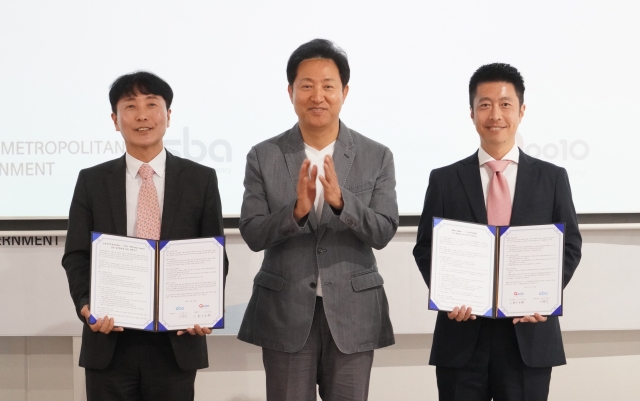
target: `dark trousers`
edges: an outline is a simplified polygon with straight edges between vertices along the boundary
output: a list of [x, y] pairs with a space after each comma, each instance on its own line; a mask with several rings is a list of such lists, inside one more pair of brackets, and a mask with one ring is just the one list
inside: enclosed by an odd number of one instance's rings
[[263, 348], [263, 360], [266, 374], [267, 394], [267, 401], [309, 401], [316, 400], [316, 383], [321, 398], [325, 401], [366, 401], [368, 397], [369, 381], [373, 358], [373, 351], [369, 351], [351, 354], [344, 354], [337, 347], [332, 337], [324, 311], [322, 297], [317, 297], [313, 321], [309, 336], [303, 348], [295, 353], [289, 353]]
[[119, 334], [113, 357], [109, 366], [105, 370], [85, 369], [87, 397], [87, 401], [192, 401], [194, 397], [194, 386], [196, 370], [186, 371], [179, 368], [175, 359], [168, 333], [153, 333], [134, 330], [126, 330]]
[[488, 401], [492, 399], [496, 401], [542, 401], [547, 400], [551, 375], [551, 367], [545, 368], [532, 368], [525, 365], [522, 360], [520, 353], [513, 323], [511, 319], [483, 319], [473, 356], [467, 364], [461, 368], [436, 367], [437, 382], [440, 401]]

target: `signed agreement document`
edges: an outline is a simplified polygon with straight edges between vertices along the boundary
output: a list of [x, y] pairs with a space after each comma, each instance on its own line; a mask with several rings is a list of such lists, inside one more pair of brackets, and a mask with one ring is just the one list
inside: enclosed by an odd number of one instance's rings
[[457, 306], [470, 306], [474, 315], [492, 318], [516, 317], [538, 313], [542, 315], [562, 315], [562, 304], [564, 240], [564, 224], [558, 223], [545, 225], [501, 227], [434, 218], [433, 222], [431, 278], [429, 304], [430, 310], [451, 311]]
[[91, 322], [106, 315], [114, 318], [115, 326], [151, 331], [163, 331], [184, 329], [198, 324], [203, 327], [224, 328], [223, 260], [224, 250], [224, 237], [218, 237], [160, 241], [112, 235], [92, 232], [90, 301]]

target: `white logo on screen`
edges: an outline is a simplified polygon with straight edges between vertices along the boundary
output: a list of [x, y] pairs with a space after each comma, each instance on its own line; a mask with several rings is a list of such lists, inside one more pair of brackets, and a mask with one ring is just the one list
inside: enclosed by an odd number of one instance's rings
[[207, 144], [199, 139], [190, 139], [189, 128], [184, 126], [182, 140], [165, 140], [164, 143], [167, 149], [173, 154], [196, 162], [200, 162], [208, 157], [215, 162], [226, 162], [227, 163], [232, 161], [232, 149], [231, 145], [228, 141], [221, 139], [217, 139]]
[[516, 143], [526, 154], [530, 156], [547, 160], [555, 160], [559, 159], [566, 160], [574, 160], [581, 161], [587, 158], [590, 152], [589, 146], [587, 142], [580, 139], [569, 142], [565, 138], [557, 141], [544, 144], [543, 145], [533, 142], [525, 144], [522, 134], [518, 131], [516, 134]]

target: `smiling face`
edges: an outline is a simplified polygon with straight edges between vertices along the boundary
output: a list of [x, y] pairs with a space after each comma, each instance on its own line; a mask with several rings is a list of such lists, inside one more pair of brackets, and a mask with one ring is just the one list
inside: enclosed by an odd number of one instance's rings
[[111, 116], [117, 131], [121, 132], [125, 142], [127, 152], [138, 159], [146, 162], [150, 160], [163, 150], [163, 137], [169, 125], [171, 110], [167, 110], [166, 103], [163, 97], [151, 94], [147, 95], [137, 93], [133, 96], [127, 96], [120, 99], [117, 104], [116, 111]]
[[303, 132], [323, 132], [327, 130], [335, 130], [336, 135], [339, 128], [339, 114], [348, 92], [348, 85], [343, 88], [338, 68], [333, 60], [327, 59], [309, 59], [300, 63], [294, 83], [288, 87], [289, 94], [299, 121], [300, 128]]
[[492, 149], [503, 149], [510, 150], [515, 143], [515, 138], [518, 127], [524, 115], [525, 105], [521, 106], [513, 84], [505, 82], [486, 82], [478, 84], [471, 115], [473, 121], [480, 138], [482, 148], [490, 154]]

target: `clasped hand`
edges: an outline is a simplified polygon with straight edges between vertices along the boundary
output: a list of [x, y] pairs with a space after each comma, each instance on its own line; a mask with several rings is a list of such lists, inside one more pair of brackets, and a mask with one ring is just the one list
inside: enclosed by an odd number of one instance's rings
[[514, 318], [513, 320], [513, 324], [521, 323], [525, 323], [527, 322], [532, 323], [543, 322], [547, 321], [547, 317], [543, 316], [536, 312], [533, 316], [527, 315], [520, 318]]
[[[311, 163], [309, 159], [305, 159], [299, 172], [297, 187], [297, 200], [294, 211], [294, 217], [297, 222], [309, 213], [314, 204], [316, 196], [316, 180], [318, 176], [317, 166], [313, 166], [309, 172]], [[324, 176], [320, 175], [319, 178], [324, 190], [324, 200], [332, 207], [337, 210], [342, 210], [344, 203], [336, 172], [334, 163], [330, 155], [326, 155], [324, 161]]]
[[[455, 307], [452, 311], [447, 314], [449, 319], [459, 321], [475, 320], [476, 316], [471, 314], [473, 308], [463, 305], [460, 307]], [[513, 324], [530, 322], [529, 323], [545, 322], [548, 318], [537, 313], [532, 316], [529, 315], [513, 319]]]
[[114, 318], [112, 317], [105, 316], [102, 318], [98, 318], [96, 322], [93, 324], [90, 323], [91, 312], [90, 311], [88, 305], [84, 305], [80, 313], [85, 318], [88, 325], [93, 332], [100, 332], [106, 334], [110, 333], [112, 331], [117, 332], [121, 332], [125, 330], [121, 327], [114, 327]]

